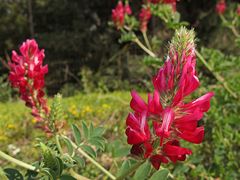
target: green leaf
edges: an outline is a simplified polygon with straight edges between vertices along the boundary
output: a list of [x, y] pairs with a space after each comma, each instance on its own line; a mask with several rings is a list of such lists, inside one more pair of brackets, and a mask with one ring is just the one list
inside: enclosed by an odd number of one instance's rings
[[42, 151], [43, 160], [44, 164], [44, 168], [45, 167], [53, 169], [57, 169], [55, 168], [59, 165], [56, 163], [58, 163], [55, 155], [53, 151], [49, 147], [44, 144], [40, 142], [40, 146]]
[[28, 170], [27, 171], [26, 175], [25, 173], [25, 178], [28, 180], [36, 180], [36, 178], [38, 174], [39, 173], [34, 171]]
[[8, 179], [3, 169], [0, 167], [0, 179], [4, 180], [8, 180]]
[[73, 158], [80, 167], [85, 167], [85, 163], [84, 159], [78, 156], [74, 156]]
[[91, 122], [89, 129], [89, 137], [91, 137], [93, 133], [94, 129], [93, 124]]
[[72, 155], [74, 151], [74, 149], [71, 142], [68, 138], [62, 138], [66, 145], [68, 150], [69, 155], [72, 156]]
[[104, 139], [103, 141], [102, 139], [98, 137], [93, 137], [95, 138], [92, 138], [88, 141], [90, 144], [94, 146], [98, 149], [102, 150], [103, 151], [105, 147]]
[[91, 157], [96, 158], [97, 154], [96, 153], [91, 146], [86, 145], [82, 145], [81, 148], [81, 149], [91, 156]]
[[117, 174], [117, 178], [118, 177], [122, 175], [126, 172], [128, 171], [131, 166], [130, 160], [125, 160], [122, 165], [120, 169]]
[[53, 101], [51, 105], [51, 106], [50, 110], [51, 108], [50, 114], [48, 120], [49, 118], [49, 127], [53, 132], [56, 131], [55, 126], [55, 122], [61, 120], [61, 119], [63, 116], [62, 100], [62, 96], [59, 94], [58, 94], [54, 96]]
[[81, 143], [81, 135], [80, 131], [76, 125], [72, 124], [73, 135], [76, 143], [78, 145], [82, 144]]
[[58, 157], [56, 157], [57, 161], [57, 169], [55, 171], [58, 177], [59, 176], [61, 175], [64, 168], [64, 165], [62, 160]]
[[167, 169], [162, 169], [154, 173], [150, 179], [148, 180], [166, 180], [169, 174], [169, 170]]
[[49, 177], [50, 180], [56, 180], [57, 179], [56, 176], [55, 172], [52, 170], [48, 168], [45, 168], [41, 169], [41, 172], [45, 174]]
[[150, 165], [149, 161], [147, 161], [139, 167], [134, 175], [133, 179], [136, 180], [142, 179], [141, 180], [147, 179], [148, 176], [150, 172], [151, 168], [151, 163]]
[[105, 129], [102, 127], [96, 127], [98, 128], [94, 128], [94, 130], [92, 134], [92, 137], [101, 136], [104, 134]]
[[89, 131], [87, 126], [85, 122], [83, 120], [82, 123], [82, 127], [84, 134], [84, 136], [87, 140], [89, 136]]
[[120, 38], [119, 41], [120, 43], [127, 42], [134, 40], [136, 38], [134, 34], [135, 33], [129, 32], [127, 33], [122, 33]]
[[61, 176], [60, 179], [61, 180], [77, 180], [75, 178], [69, 175], [65, 174]]
[[117, 149], [114, 149], [113, 154], [114, 157], [123, 157], [129, 154], [130, 150], [130, 148], [128, 147], [121, 147]]
[[5, 170], [4, 168], [4, 172], [5, 172], [7, 177], [8, 177], [9, 180], [24, 180], [23, 176], [18, 170], [10, 168], [6, 168]]

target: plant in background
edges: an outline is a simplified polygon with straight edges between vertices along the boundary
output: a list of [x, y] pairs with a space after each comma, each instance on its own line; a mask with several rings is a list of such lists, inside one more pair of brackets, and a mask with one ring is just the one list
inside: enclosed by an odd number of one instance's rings
[[[161, 64], [161, 60], [158, 57], [157, 53], [157, 49], [153, 49], [154, 41], [154, 35], [150, 42], [149, 38], [147, 34], [148, 30], [148, 25], [150, 21], [153, 17], [159, 18], [168, 29], [174, 30], [189, 23], [185, 22], [180, 22], [180, 15], [177, 11], [176, 7], [177, 3], [173, 0], [153, 1], [148, 1], [143, 1], [142, 7], [139, 14], [139, 21], [135, 18], [134, 13], [130, 14], [131, 15], [124, 16], [124, 22], [120, 28], [121, 37], [119, 41], [122, 42], [132, 42], [138, 45], [148, 56], [144, 56], [144, 63], [149, 66], [157, 67]], [[227, 92], [234, 98], [237, 99], [238, 95], [234, 92], [225, 79], [211, 67], [211, 66], [196, 49], [196, 55], [204, 66], [205, 66], [222, 85]], [[234, 18], [232, 22], [227, 24], [232, 30], [237, 37], [236, 42], [238, 42], [239, 33], [234, 25], [239, 23], [240, 16], [237, 15], [235, 11], [231, 14]], [[222, 18], [226, 8], [225, 0], [220, 0], [215, 9]], [[142, 39], [139, 35], [139, 31], [143, 34]], [[118, 28], [114, 23], [112, 24]]]
[[230, 3], [228, 7], [225, 1], [226, 0], [219, 0], [216, 5], [216, 11], [221, 19], [223, 26], [229, 28], [232, 32], [236, 39], [235, 41], [238, 46], [240, 46], [240, 32], [239, 34], [240, 26], [240, 4], [238, 3]]
[[[28, 171], [24, 178], [30, 179], [30, 177], [55, 179], [62, 178], [89, 179], [77, 173], [77, 169], [84, 167], [86, 162], [89, 162], [111, 179], [124, 179], [134, 173], [134, 179], [144, 178], [157, 179], [161, 178], [166, 179], [170, 175], [167, 169], [163, 169], [155, 172], [150, 172], [151, 168], [147, 159], [151, 162], [155, 169], [159, 169], [161, 163], [181, 161], [185, 160], [187, 156], [191, 154], [191, 150], [184, 148], [180, 146], [180, 139], [195, 143], [201, 143], [204, 135], [204, 130], [203, 126], [198, 127], [198, 122], [210, 106], [210, 100], [214, 93], [209, 93], [193, 101], [186, 101], [186, 97], [198, 88], [199, 84], [195, 69], [196, 60], [195, 55], [194, 32], [181, 27], [175, 34], [170, 45], [168, 56], [163, 66], [158, 73], [153, 79], [154, 89], [153, 95], [149, 94], [147, 104], [140, 98], [134, 90], [132, 93], [132, 99], [130, 104], [134, 112], [129, 114], [127, 121], [127, 125], [126, 134], [128, 143], [132, 145], [131, 153], [135, 158], [130, 157], [125, 161], [120, 169], [115, 171], [116, 175], [110, 172], [98, 162], [96, 158], [98, 154], [104, 151], [106, 142], [103, 137], [104, 129], [100, 127], [94, 128], [92, 123], [88, 126], [83, 120], [81, 129], [72, 123], [72, 138], [65, 135], [64, 131], [62, 131], [64, 124], [62, 120], [63, 114], [61, 99], [61, 95], [56, 95], [50, 108], [47, 105], [47, 101], [44, 97], [44, 76], [48, 70], [47, 65], [43, 66], [44, 50], [39, 50], [38, 46], [35, 40], [28, 40], [22, 44], [20, 48], [21, 56], [13, 50], [12, 60], [9, 64], [11, 68], [9, 78], [13, 87], [18, 88], [21, 99], [25, 101], [26, 106], [31, 108], [33, 116], [37, 119], [48, 138], [38, 140], [37, 146], [41, 149], [41, 159], [33, 164], [29, 164], [16, 159], [0, 151], [0, 157], [27, 169]], [[23, 179], [23, 175], [15, 169], [7, 168], [3, 170], [8, 178], [18, 177]], [[131, 12], [128, 8], [125, 11]]]

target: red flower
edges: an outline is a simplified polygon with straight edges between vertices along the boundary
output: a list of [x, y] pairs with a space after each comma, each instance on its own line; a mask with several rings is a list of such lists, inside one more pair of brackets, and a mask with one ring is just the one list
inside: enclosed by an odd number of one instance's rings
[[130, 8], [129, 4], [126, 4], [124, 8], [124, 10], [126, 14], [131, 15], [132, 13], [131, 6]]
[[28, 40], [22, 44], [20, 48], [20, 55], [18, 55], [16, 51], [12, 51], [12, 59], [9, 63], [10, 69], [9, 79], [13, 87], [18, 88], [20, 95], [21, 99], [25, 101], [26, 105], [32, 109], [32, 115], [36, 117], [39, 122], [43, 120], [40, 114], [42, 111], [46, 114], [48, 114], [49, 110], [46, 103], [46, 99], [43, 98], [45, 94], [43, 90], [44, 86], [44, 77], [48, 70], [48, 65], [43, 66], [43, 60], [45, 56], [44, 54], [44, 50], [39, 50], [38, 46], [35, 40]]
[[240, 5], [238, 5], [237, 10], [237, 15], [240, 16]]
[[119, 1], [116, 7], [112, 11], [112, 20], [117, 28], [118, 29], [120, 29], [124, 26], [125, 18], [126, 13], [127, 15], [131, 15], [132, 13], [132, 11], [129, 5], [130, 4], [123, 5], [122, 1]]
[[220, 0], [216, 5], [216, 11], [219, 15], [224, 13], [226, 9], [226, 4], [224, 0]]
[[126, 123], [128, 127], [127, 126], [126, 133], [128, 137], [128, 139], [127, 140], [129, 144], [137, 144], [145, 142], [149, 140], [150, 138], [150, 133], [148, 125], [146, 118], [147, 112], [145, 111], [141, 114], [134, 114], [130, 113], [128, 116]]
[[142, 32], [146, 32], [147, 30], [147, 26], [149, 21], [151, 17], [151, 12], [149, 6], [148, 8], [144, 8], [144, 6], [141, 10], [140, 15], [139, 13], [140, 25], [140, 29]]
[[[131, 112], [127, 120], [127, 127], [126, 134], [128, 138], [128, 143], [133, 145], [131, 153], [140, 157], [148, 158], [149, 156], [151, 162], [156, 169], [158, 169], [161, 163], [166, 163], [169, 161], [175, 162], [179, 160], [184, 161], [187, 155], [191, 155], [191, 151], [180, 146], [180, 139], [197, 144], [201, 143], [204, 137], [204, 127], [202, 126], [198, 127], [198, 122], [203, 116], [204, 112], [208, 111], [210, 107], [210, 100], [213, 95], [212, 91], [193, 101], [186, 102], [185, 97], [189, 95], [197, 89], [199, 85], [199, 81], [196, 74], [195, 67], [196, 63], [194, 42], [189, 40], [189, 42], [185, 42], [185, 46], [180, 53], [175, 45], [170, 46], [169, 55], [162, 68], [161, 67], [157, 74], [153, 79], [154, 91], [153, 95], [149, 94], [148, 97], [148, 103], [144, 102], [138, 94], [134, 91], [131, 92], [132, 98], [130, 105], [135, 112], [134, 116]], [[183, 33], [186, 40], [191, 34]], [[148, 124], [152, 121], [153, 126], [151, 131]], [[177, 47], [182, 45], [177, 43]]]

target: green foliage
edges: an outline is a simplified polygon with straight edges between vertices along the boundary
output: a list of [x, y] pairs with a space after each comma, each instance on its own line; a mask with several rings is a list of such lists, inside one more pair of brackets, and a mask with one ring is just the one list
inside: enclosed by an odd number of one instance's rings
[[49, 128], [50, 128], [52, 132], [55, 132], [56, 130], [56, 126], [55, 128], [56, 121], [58, 121], [62, 120], [63, 116], [62, 101], [62, 96], [59, 94], [58, 94], [54, 96], [53, 101], [51, 105], [51, 110], [49, 116]]
[[138, 180], [141, 179], [143, 180], [148, 179], [148, 176], [151, 170], [151, 163], [150, 165], [149, 161], [147, 161], [141, 165], [136, 171], [133, 177], [134, 180]]
[[159, 179], [163, 180], [167, 180], [168, 174], [169, 176], [169, 171], [166, 169], [162, 169], [154, 173], [150, 179], [148, 180], [161, 180]]
[[13, 90], [12, 89], [9, 85], [9, 83], [7, 81], [7, 77], [6, 75], [2, 75], [1, 77], [0, 75], [0, 102], [5, 102], [11, 99], [11, 95]]
[[125, 32], [121, 34], [121, 38], [119, 40], [120, 43], [129, 42], [134, 41], [136, 37], [136, 35], [132, 32]]
[[0, 179], [4, 180], [8, 180], [8, 176], [7, 178], [6, 174], [2, 168], [0, 166]]
[[188, 25], [188, 23], [186, 22], [180, 22], [180, 14], [178, 12], [174, 12], [171, 5], [169, 5], [158, 3], [160, 4], [151, 4], [151, 11], [154, 16], [158, 17], [165, 23], [167, 27], [173, 29], [178, 28], [184, 25]]
[[4, 169], [4, 170], [8, 179], [11, 179], [9, 180], [13, 179], [16, 180], [14, 179], [19, 180], [24, 180], [24, 177], [23, 176], [18, 170], [10, 168], [8, 168]]

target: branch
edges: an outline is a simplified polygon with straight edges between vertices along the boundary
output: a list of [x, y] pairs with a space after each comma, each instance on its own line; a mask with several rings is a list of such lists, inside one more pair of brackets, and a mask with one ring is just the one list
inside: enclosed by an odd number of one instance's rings
[[72, 141], [67, 137], [63, 135], [60, 136], [63, 138], [68, 138], [70, 141], [73, 147], [83, 156], [87, 159], [93, 164], [100, 170], [104, 173], [110, 178], [113, 180], [114, 180], [117, 178], [113, 175], [101, 165], [97, 162], [84, 151], [80, 148]]
[[40, 170], [35, 167], [22, 161], [21, 161], [10, 156], [0, 150], [0, 157], [1, 157], [6, 160], [17, 165], [29, 170], [37, 172], [40, 172], [38, 171]]

